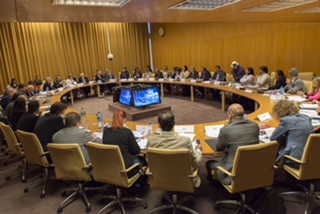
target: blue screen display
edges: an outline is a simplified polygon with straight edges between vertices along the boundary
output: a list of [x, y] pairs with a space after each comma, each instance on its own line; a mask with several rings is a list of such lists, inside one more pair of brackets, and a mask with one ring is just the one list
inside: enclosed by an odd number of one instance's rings
[[136, 89], [132, 91], [133, 97], [133, 101], [135, 109], [136, 108], [146, 107], [147, 106], [161, 103], [161, 99], [158, 87], [149, 87], [151, 88], [146, 88]]
[[120, 92], [119, 103], [120, 103], [127, 106], [131, 106], [132, 95], [131, 90], [131, 89], [126, 88], [122, 88]]

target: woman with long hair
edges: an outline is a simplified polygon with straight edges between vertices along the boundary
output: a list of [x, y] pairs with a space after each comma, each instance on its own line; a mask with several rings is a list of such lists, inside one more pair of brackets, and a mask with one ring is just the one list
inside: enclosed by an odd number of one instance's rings
[[[125, 164], [126, 168], [128, 168], [134, 164], [138, 163], [142, 165], [146, 165], [146, 161], [142, 158], [137, 156], [140, 152], [140, 148], [135, 139], [133, 132], [125, 126], [126, 120], [126, 113], [123, 111], [118, 109], [114, 113], [112, 121], [111, 127], [104, 128], [103, 135], [103, 144], [118, 145], [121, 151]], [[129, 177], [135, 174], [136, 172], [129, 173]]]
[[314, 79], [313, 77], [312, 84], [313, 84], [312, 91], [310, 93], [306, 94], [301, 91], [298, 91], [297, 94], [303, 97], [308, 99], [310, 101], [314, 101], [312, 102], [319, 101], [320, 99], [320, 77], [315, 77]]

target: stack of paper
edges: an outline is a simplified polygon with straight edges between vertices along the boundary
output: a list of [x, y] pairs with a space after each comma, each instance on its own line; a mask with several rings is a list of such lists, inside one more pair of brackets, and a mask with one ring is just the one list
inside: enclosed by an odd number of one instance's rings
[[307, 110], [303, 109], [298, 112], [301, 114], [303, 114], [308, 116], [312, 118], [319, 119], [320, 119], [320, 115], [318, 115], [318, 113], [314, 110]]
[[303, 109], [309, 109], [313, 110], [317, 109], [318, 105], [319, 104], [304, 104], [304, 103], [300, 105], [300, 108]]
[[142, 150], [146, 149], [148, 139], [139, 139], [138, 141], [137, 139], [138, 146], [139, 144], [140, 149], [144, 149]]
[[205, 126], [205, 131], [207, 136], [211, 138], [217, 138], [219, 136], [220, 130], [223, 126], [224, 128], [224, 125], [214, 125], [212, 126]]
[[307, 99], [300, 96], [288, 96], [288, 100], [290, 100], [296, 102], [303, 102], [307, 101]]
[[137, 138], [142, 138], [146, 136], [146, 133], [145, 132], [137, 131], [132, 131], [136, 139]]
[[187, 137], [192, 141], [194, 141], [196, 134], [191, 134], [179, 133], [179, 136], [183, 136]]

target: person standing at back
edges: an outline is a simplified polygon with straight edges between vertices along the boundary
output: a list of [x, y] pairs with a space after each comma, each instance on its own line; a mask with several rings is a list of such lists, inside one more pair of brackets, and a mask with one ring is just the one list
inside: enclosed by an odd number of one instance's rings
[[240, 79], [245, 75], [245, 71], [244, 67], [240, 66], [238, 62], [237, 61], [233, 61], [231, 64], [231, 74], [233, 75], [234, 81], [235, 82], [240, 82]]
[[232, 104], [228, 109], [228, 119], [225, 126], [221, 129], [218, 137], [216, 141], [216, 151], [222, 151], [226, 153], [221, 161], [210, 160], [206, 162], [207, 174], [208, 172], [207, 178], [209, 181], [211, 183], [217, 180], [222, 183], [227, 185], [231, 183], [231, 178], [226, 175], [219, 170], [213, 177], [212, 170], [216, 170], [219, 165], [230, 172], [232, 172], [235, 155], [239, 146], [250, 145], [259, 143], [259, 126], [255, 123], [251, 121], [244, 118], [244, 111], [243, 107], [239, 104]]

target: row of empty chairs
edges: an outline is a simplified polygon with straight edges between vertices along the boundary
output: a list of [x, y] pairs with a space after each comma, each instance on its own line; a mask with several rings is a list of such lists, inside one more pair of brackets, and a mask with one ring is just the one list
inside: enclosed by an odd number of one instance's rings
[[[79, 196], [81, 196], [86, 206], [86, 212], [90, 212], [91, 206], [86, 196], [85, 191], [96, 188], [87, 187], [86, 184], [92, 180], [112, 185], [116, 188], [116, 194], [112, 196], [104, 196], [113, 200], [98, 212], [102, 213], [107, 209], [117, 203], [121, 209], [122, 213], [126, 213], [123, 202], [129, 201], [133, 201], [137, 202], [145, 208], [148, 206], [145, 200], [137, 198], [124, 198], [121, 193], [121, 189], [131, 187], [140, 176], [144, 174], [145, 170], [140, 165], [136, 164], [126, 170], [120, 150], [118, 146], [98, 144], [89, 142], [86, 146], [91, 159], [91, 164], [86, 164], [80, 148], [78, 144], [49, 144], [48, 146], [53, 165], [50, 166], [43, 151], [40, 143], [36, 136], [32, 133], [23, 132], [18, 130], [16, 133], [21, 144], [16, 143], [14, 148], [11, 146], [9, 150], [13, 149], [22, 145], [24, 152], [25, 160], [23, 161], [25, 170], [28, 165], [32, 164], [43, 167], [45, 176], [41, 178], [44, 183], [40, 197], [44, 197], [46, 193], [46, 187], [49, 176], [49, 169], [53, 166], [55, 173], [56, 179], [67, 181], [73, 181], [77, 183], [77, 187], [61, 204], [57, 210], [58, 213], [63, 211], [63, 209]], [[245, 197], [247, 192], [259, 188], [272, 186], [274, 178], [274, 164], [278, 148], [278, 142], [272, 142], [263, 144], [244, 146], [238, 148], [234, 161], [234, 166], [231, 173], [220, 167], [217, 168], [233, 179], [230, 185], [223, 185], [228, 192], [233, 193], [240, 193], [240, 201], [234, 201], [230, 204], [234, 204], [239, 206], [238, 212], [247, 209], [253, 213], [257, 211], [249, 206]], [[198, 171], [192, 172], [190, 158], [188, 150], [170, 150], [149, 148], [146, 153], [149, 165], [146, 173], [149, 177], [149, 181], [151, 189], [158, 189], [166, 191], [173, 192], [172, 196], [167, 198], [170, 203], [156, 208], [150, 211], [150, 213], [169, 208], [175, 209], [181, 209], [196, 214], [197, 212], [189, 208], [182, 205], [189, 197], [178, 201], [177, 192], [195, 193], [195, 190], [193, 182], [193, 178], [198, 175]], [[284, 161], [280, 162], [280, 166], [298, 180], [303, 181], [309, 181], [310, 186], [302, 192], [286, 192], [280, 194], [283, 196], [290, 194], [307, 194], [308, 200], [304, 213], [308, 212], [310, 201], [319, 194], [315, 191], [315, 180], [320, 178], [320, 168], [319, 164], [320, 158], [318, 154], [320, 150], [320, 134], [310, 134], [301, 160], [297, 160], [291, 157], [286, 155], [283, 160], [288, 159], [299, 164], [299, 168], [293, 168]], [[0, 122], [0, 127], [6, 138], [14, 134], [10, 127]], [[215, 208], [219, 209], [224, 203], [230, 203], [229, 201], [215, 201]], [[138, 167], [138, 173], [128, 178], [128, 173]], [[32, 182], [28, 182], [24, 191], [26, 192]], [[9, 139], [8, 146], [11, 144]]]

